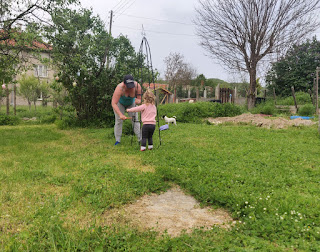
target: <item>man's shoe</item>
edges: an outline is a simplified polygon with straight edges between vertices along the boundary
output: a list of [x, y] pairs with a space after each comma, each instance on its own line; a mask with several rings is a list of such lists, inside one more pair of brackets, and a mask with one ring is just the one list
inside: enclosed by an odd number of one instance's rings
[[114, 145], [116, 145], [120, 144], [120, 142], [116, 141]]

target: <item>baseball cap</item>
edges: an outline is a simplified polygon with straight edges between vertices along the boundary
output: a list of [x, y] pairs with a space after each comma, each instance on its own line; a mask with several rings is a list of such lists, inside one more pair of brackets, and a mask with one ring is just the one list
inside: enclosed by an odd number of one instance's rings
[[124, 83], [127, 87], [128, 88], [133, 88], [135, 87], [134, 80], [133, 76], [131, 75], [125, 75], [124, 78]]

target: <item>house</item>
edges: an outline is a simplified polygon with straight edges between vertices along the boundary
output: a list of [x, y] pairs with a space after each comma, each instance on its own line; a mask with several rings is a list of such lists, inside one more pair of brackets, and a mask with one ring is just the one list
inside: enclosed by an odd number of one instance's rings
[[[16, 67], [23, 67], [24, 71], [19, 73], [15, 78], [17, 82], [17, 90], [19, 87], [19, 80], [24, 73], [28, 76], [34, 76], [38, 78], [39, 82], [43, 83], [44, 82], [48, 84], [54, 80], [55, 71], [49, 64], [43, 63], [44, 61], [51, 62], [51, 53], [52, 47], [49, 45], [38, 41], [34, 41], [31, 46], [25, 46], [19, 53], [19, 58], [21, 59], [21, 63]], [[9, 83], [8, 87], [10, 91], [9, 98], [9, 104], [12, 105], [28, 105], [27, 100], [23, 97], [18, 95], [14, 90], [14, 84]], [[0, 48], [1, 44], [5, 44], [8, 49], [8, 45], [13, 47], [16, 46], [16, 41], [12, 39], [9, 40], [1, 41]], [[38, 100], [36, 104], [39, 105], [42, 103], [42, 94], [40, 94]], [[36, 49], [37, 53], [37, 56], [33, 53]]]

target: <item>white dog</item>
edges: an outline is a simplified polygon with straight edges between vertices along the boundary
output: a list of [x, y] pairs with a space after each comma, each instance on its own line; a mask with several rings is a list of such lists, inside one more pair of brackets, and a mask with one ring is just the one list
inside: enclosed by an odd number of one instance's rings
[[161, 117], [164, 119], [167, 124], [171, 123], [177, 125], [176, 122], [176, 116], [174, 116], [171, 118], [170, 118], [166, 116]]

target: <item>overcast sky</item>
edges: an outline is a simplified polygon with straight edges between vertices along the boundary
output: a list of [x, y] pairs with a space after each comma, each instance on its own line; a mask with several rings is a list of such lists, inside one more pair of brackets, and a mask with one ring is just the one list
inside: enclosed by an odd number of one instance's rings
[[153, 68], [158, 69], [163, 79], [165, 68], [164, 59], [172, 52], [180, 53], [185, 57], [185, 61], [189, 63], [196, 69], [198, 74], [204, 74], [206, 78], [218, 78], [227, 81], [235, 81], [235, 77], [230, 74], [205, 54], [206, 52], [200, 47], [198, 38], [195, 34], [195, 27], [192, 23], [192, 20], [195, 16], [195, 7], [198, 3], [198, 0], [81, 0], [82, 6], [88, 8], [92, 7], [94, 13], [99, 15], [105, 22], [108, 30], [109, 30], [110, 11], [113, 10], [114, 14], [112, 28], [112, 36], [117, 37], [122, 34], [127, 36], [136, 50], [138, 51], [143, 37], [142, 32], [142, 25], [145, 31], [146, 37], [149, 43], [151, 51]]
[[[158, 70], [163, 78], [165, 69], [164, 59], [172, 52], [181, 54], [185, 57], [185, 61], [189, 63], [196, 69], [198, 74], [204, 74], [206, 78], [218, 78], [230, 82], [238, 82], [242, 81], [244, 77], [248, 80], [247, 76], [240, 76], [239, 74], [231, 74], [219, 63], [206, 55], [205, 51], [199, 44], [199, 39], [195, 34], [195, 27], [192, 22], [195, 17], [195, 7], [198, 6], [198, 0], [80, 0], [83, 7], [92, 8], [94, 13], [99, 15], [106, 24], [107, 30], [109, 30], [110, 12], [112, 9], [114, 13], [112, 27], [112, 36], [117, 37], [122, 34], [127, 36], [136, 50], [138, 52], [142, 39], [142, 25], [145, 31], [145, 35], [149, 43], [151, 51], [153, 67]], [[258, 77], [262, 77], [263, 73], [258, 72]], [[316, 35], [320, 34], [320, 28]]]

